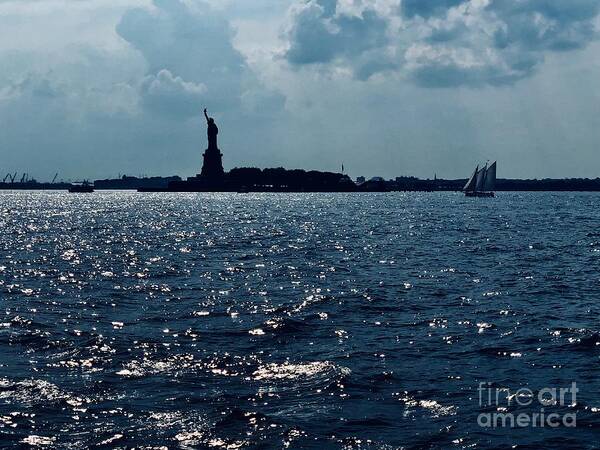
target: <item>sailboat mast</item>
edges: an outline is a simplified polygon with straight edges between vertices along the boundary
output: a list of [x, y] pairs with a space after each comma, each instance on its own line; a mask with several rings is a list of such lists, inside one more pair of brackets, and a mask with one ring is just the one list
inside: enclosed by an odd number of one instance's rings
[[487, 168], [487, 163], [486, 166], [480, 169], [477, 174], [475, 189], [475, 192], [479, 192], [483, 191], [483, 187], [485, 179], [485, 176]]
[[467, 182], [463, 189], [463, 191], [468, 192], [473, 192], [475, 191], [476, 181], [479, 169], [479, 166], [476, 166], [475, 170], [470, 178]]

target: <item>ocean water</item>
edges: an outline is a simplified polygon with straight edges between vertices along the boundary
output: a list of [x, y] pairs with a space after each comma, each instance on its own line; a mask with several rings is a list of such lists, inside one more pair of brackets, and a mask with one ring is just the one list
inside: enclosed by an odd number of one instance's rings
[[[77, 195], [54, 192], [2, 192], [0, 198], [0, 443], [3, 448], [255, 448], [410, 449], [433, 448], [599, 448], [600, 439], [600, 195], [580, 193], [499, 193], [496, 199], [467, 199], [457, 193], [332, 194], [146, 194], [111, 192]], [[578, 386], [577, 398], [549, 406], [499, 403], [480, 402], [482, 385], [509, 397], [520, 387], [530, 388], [535, 399], [545, 389]], [[502, 412], [531, 415], [541, 412], [576, 415], [577, 427], [488, 427], [480, 425], [481, 415]]]

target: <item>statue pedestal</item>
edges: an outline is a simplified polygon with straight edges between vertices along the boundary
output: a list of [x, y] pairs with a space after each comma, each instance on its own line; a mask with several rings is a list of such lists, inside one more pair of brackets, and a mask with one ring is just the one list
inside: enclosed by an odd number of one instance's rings
[[200, 177], [212, 180], [218, 180], [222, 179], [224, 175], [224, 171], [222, 163], [222, 154], [218, 148], [214, 147], [209, 147], [203, 155], [203, 165]]

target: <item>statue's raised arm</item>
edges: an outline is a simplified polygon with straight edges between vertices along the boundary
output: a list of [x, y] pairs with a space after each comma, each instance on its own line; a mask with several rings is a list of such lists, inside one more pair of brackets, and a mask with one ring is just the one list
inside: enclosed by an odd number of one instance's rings
[[207, 110], [205, 107], [204, 111], [204, 115], [208, 124], [209, 121], [209, 116], [207, 114]]

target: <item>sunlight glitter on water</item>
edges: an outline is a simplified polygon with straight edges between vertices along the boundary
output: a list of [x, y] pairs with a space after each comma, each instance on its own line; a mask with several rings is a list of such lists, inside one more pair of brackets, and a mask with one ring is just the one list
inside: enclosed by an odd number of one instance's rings
[[[545, 214], [546, 209], [560, 210], [566, 205], [590, 223], [600, 220], [600, 196], [589, 194], [502, 194], [492, 202], [472, 202], [456, 194], [282, 195], [97, 193], [86, 198], [57, 193], [15, 192], [0, 195], [0, 250], [0, 298], [3, 308], [0, 324], [0, 434], [8, 446], [68, 447], [239, 448], [498, 448], [515, 442], [543, 449], [560, 437], [573, 448], [591, 448], [594, 427], [600, 425], [600, 386], [594, 366], [600, 356], [598, 286], [588, 280], [596, 279], [600, 262], [590, 248], [597, 244], [597, 234], [577, 221]], [[506, 387], [564, 385], [576, 380], [583, 390], [576, 409], [585, 425], [574, 438], [565, 431], [485, 435], [477, 427], [477, 385], [484, 380]]]

